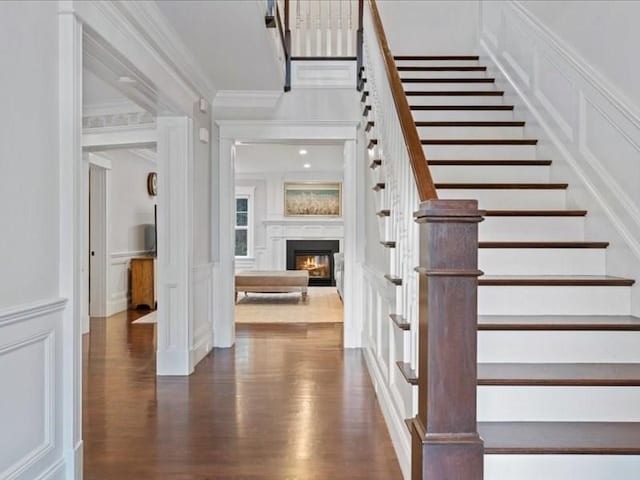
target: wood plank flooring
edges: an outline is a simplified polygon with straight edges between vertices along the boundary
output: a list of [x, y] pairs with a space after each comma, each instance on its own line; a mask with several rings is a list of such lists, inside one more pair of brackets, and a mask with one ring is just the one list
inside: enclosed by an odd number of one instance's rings
[[147, 324], [132, 325], [125, 314], [107, 319], [92, 319], [92, 332], [85, 336], [84, 389], [84, 428], [85, 480], [161, 479], [166, 480], [258, 479], [262, 480], [379, 479], [390, 480], [403, 478], [360, 351], [342, 350], [342, 324], [237, 325], [237, 345], [232, 349], [217, 349], [203, 360], [191, 377], [155, 377], [155, 326]]

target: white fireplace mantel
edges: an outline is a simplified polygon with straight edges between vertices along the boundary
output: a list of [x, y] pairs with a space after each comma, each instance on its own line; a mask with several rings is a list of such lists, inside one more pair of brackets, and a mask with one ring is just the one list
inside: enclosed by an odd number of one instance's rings
[[266, 227], [266, 247], [264, 256], [261, 260], [260, 268], [279, 270], [286, 269], [286, 240], [312, 239], [321, 240], [340, 240], [341, 251], [343, 247], [344, 233], [344, 222], [342, 218], [283, 217], [263, 220]]

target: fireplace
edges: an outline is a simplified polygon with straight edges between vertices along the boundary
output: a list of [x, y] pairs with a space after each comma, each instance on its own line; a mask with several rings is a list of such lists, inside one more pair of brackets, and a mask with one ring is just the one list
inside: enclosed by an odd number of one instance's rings
[[340, 245], [338, 240], [289, 240], [286, 242], [287, 250], [287, 270], [307, 270], [309, 273], [309, 286], [335, 286], [334, 269], [334, 253], [339, 252]]

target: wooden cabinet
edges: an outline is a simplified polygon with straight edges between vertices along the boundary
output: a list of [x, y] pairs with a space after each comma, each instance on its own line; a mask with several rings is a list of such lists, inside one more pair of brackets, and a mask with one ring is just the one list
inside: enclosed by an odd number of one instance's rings
[[155, 283], [155, 257], [131, 258], [131, 302], [133, 309], [143, 305], [152, 308], [156, 308]]

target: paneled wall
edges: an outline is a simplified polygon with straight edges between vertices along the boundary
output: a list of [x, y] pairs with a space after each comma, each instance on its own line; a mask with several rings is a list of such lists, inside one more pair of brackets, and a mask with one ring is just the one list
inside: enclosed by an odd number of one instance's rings
[[67, 303], [59, 297], [59, 196], [57, 179], [59, 175], [57, 98], [58, 56], [57, 2], [0, 2], [0, 44], [4, 46], [0, 58], [0, 101], [4, 112], [0, 121], [0, 264], [0, 478], [14, 480], [63, 479], [64, 473], [63, 430], [71, 427], [63, 422], [63, 336], [62, 311]]
[[[570, 182], [568, 196], [571, 205], [590, 210], [587, 219], [587, 237], [594, 240], [611, 239], [613, 244], [607, 251], [607, 274], [635, 277], [640, 269], [640, 176], [640, 109], [629, 98], [635, 98], [636, 85], [630, 86], [627, 77], [634, 77], [634, 69], [639, 68], [625, 54], [635, 33], [624, 25], [631, 20], [638, 7], [634, 2], [522, 2], [482, 1], [481, 6], [480, 51], [508, 92], [505, 102], [515, 102], [517, 118], [527, 120], [526, 135], [540, 138], [539, 157], [553, 159], [552, 180]], [[601, 47], [590, 49], [597, 36], [608, 46], [606, 62]], [[640, 315], [640, 296], [636, 288], [634, 294], [634, 313]], [[625, 78], [617, 71], [622, 65], [627, 71]], [[530, 115], [521, 110], [525, 106], [530, 107]], [[568, 18], [568, 9], [576, 13]], [[590, 25], [589, 32], [582, 31]]]

